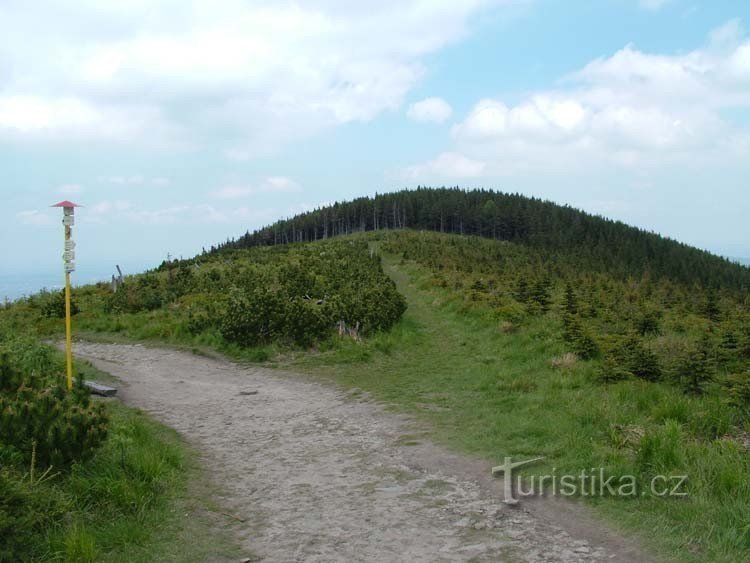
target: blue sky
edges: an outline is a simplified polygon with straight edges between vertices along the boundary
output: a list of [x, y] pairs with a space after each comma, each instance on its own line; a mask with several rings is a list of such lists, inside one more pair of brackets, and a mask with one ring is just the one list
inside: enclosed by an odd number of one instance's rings
[[59, 211], [46, 206], [64, 198], [81, 203], [76, 229], [79, 283], [108, 274], [118, 262], [130, 272], [156, 264], [168, 254], [188, 256], [216, 242], [323, 203], [422, 184], [494, 188], [547, 198], [619, 219], [725, 255], [750, 257], [750, 231], [746, 217], [750, 204], [750, 3], [742, 1], [640, 0], [579, 1], [511, 0], [345, 2], [336, 0], [302, 2], [54, 1], [32, 3], [5, 0], [0, 7], [0, 189], [6, 207], [1, 236], [0, 294], [14, 293], [2, 281], [55, 273], [61, 267]]

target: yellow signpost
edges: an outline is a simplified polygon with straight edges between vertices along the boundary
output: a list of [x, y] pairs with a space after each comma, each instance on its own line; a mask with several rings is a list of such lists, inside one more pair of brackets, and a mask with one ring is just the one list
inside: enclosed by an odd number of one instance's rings
[[63, 256], [65, 275], [65, 318], [66, 340], [66, 365], [67, 387], [68, 391], [72, 390], [73, 380], [72, 345], [71, 306], [71, 288], [70, 275], [75, 269], [75, 243], [72, 238], [72, 228], [74, 224], [74, 210], [78, 205], [66, 200], [51, 206], [63, 208], [64, 244], [64, 249]]

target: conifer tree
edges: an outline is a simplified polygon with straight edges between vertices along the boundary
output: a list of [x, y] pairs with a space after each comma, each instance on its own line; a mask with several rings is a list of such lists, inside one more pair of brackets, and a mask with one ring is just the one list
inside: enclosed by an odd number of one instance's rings
[[543, 314], [549, 311], [551, 300], [548, 281], [545, 279], [538, 279], [533, 286], [530, 293], [530, 299], [538, 305], [539, 309]]
[[709, 338], [704, 336], [701, 341], [691, 348], [681, 362], [679, 369], [679, 375], [686, 393], [694, 395], [698, 395], [703, 394], [706, 386], [712, 379], [713, 365], [711, 358], [712, 354], [712, 347]]
[[570, 282], [567, 282], [565, 289], [565, 305], [564, 309], [566, 315], [576, 316], [579, 312], [578, 300], [575, 292]]

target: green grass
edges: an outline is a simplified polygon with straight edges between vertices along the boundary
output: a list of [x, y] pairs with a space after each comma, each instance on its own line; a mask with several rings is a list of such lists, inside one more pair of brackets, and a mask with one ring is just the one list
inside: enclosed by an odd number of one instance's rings
[[146, 345], [162, 347], [166, 345], [176, 349], [210, 357], [221, 355], [230, 357], [239, 362], [257, 363], [271, 361], [286, 352], [286, 348], [277, 342], [249, 347], [243, 347], [226, 341], [213, 331], [193, 335], [181, 329], [181, 325], [175, 322], [165, 310], [146, 314], [126, 314], [115, 317], [101, 316], [76, 318], [75, 339], [89, 342], [116, 343], [126, 344], [137, 341]]
[[[213, 493], [196, 461], [197, 455], [173, 430], [155, 421], [140, 411], [125, 406], [116, 400], [109, 400], [108, 405], [110, 420], [108, 439], [91, 460], [75, 466], [68, 472], [33, 481], [28, 475], [15, 474], [16, 486], [24, 490], [30, 500], [30, 510], [49, 511], [49, 517], [31, 534], [23, 548], [28, 558], [37, 561], [94, 561], [115, 562], [184, 561], [231, 561], [239, 558], [230, 529], [232, 524], [210, 500]], [[76, 366], [86, 378], [112, 382], [113, 378], [80, 361]]]
[[289, 362], [294, 368], [365, 390], [375, 397], [432, 423], [433, 438], [454, 448], [500, 462], [506, 454], [518, 458], [546, 456], [546, 464], [533, 468], [536, 474], [548, 473], [554, 465], [558, 475], [603, 466], [607, 475], [634, 475], [644, 483], [659, 473], [688, 475], [686, 498], [596, 498], [591, 501], [626, 533], [635, 533], [656, 551], [684, 561], [741, 561], [750, 558], [750, 466], [747, 453], [736, 443], [715, 438], [731, 430], [723, 402], [712, 398], [690, 398], [671, 385], [632, 380], [606, 385], [594, 383], [595, 362], [578, 362], [567, 368], [554, 368], [551, 361], [568, 351], [559, 337], [561, 326], [550, 316], [529, 320], [520, 330], [505, 332], [488, 310], [465, 303], [460, 294], [436, 288], [425, 271], [414, 264], [386, 257], [384, 264], [410, 305], [402, 321], [391, 332], [379, 334], [366, 342], [340, 341], [314, 355], [298, 355]]
[[91, 462], [76, 468], [60, 485], [73, 501], [70, 523], [48, 534], [51, 554], [68, 560], [125, 562], [233, 560], [239, 557], [229, 531], [230, 524], [210, 500], [211, 490], [195, 461], [195, 453], [170, 429], [154, 421], [138, 411], [112, 401], [109, 408], [112, 418], [111, 435], [104, 447]]

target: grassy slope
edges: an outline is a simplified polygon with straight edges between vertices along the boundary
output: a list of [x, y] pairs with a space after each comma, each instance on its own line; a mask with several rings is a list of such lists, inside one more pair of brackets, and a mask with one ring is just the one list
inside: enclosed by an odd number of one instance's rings
[[559, 474], [604, 465], [613, 474], [637, 474], [640, 468], [624, 428], [642, 429], [663, 445], [648, 462], [667, 473], [689, 473], [691, 496], [686, 500], [649, 498], [593, 500], [603, 512], [661, 552], [683, 560], [739, 561], [748, 559], [747, 525], [750, 515], [746, 455], [732, 444], [691, 442], [669, 419], [681, 419], [697, 409], [699, 415], [711, 405], [694, 401], [670, 386], [631, 380], [604, 387], [590, 382], [594, 365], [583, 361], [566, 370], [552, 368], [551, 359], [567, 351], [559, 338], [560, 327], [544, 318], [534, 320], [522, 332], [506, 334], [499, 330], [497, 322], [477, 311], [467, 308], [448, 291], [423, 286], [429, 275], [415, 265], [385, 257], [384, 265], [410, 306], [401, 323], [391, 333], [378, 335], [365, 344], [345, 343], [315, 356], [299, 356], [291, 362], [295, 367], [361, 389], [432, 422], [435, 438], [454, 447], [496, 461], [508, 454], [520, 458], [543, 455], [551, 462], [535, 472], [547, 473], [554, 464]]
[[[92, 460], [75, 468], [70, 474], [36, 485], [47, 489], [42, 494], [64, 498], [69, 508], [64, 522], [49, 528], [44, 536], [37, 536], [35, 543], [41, 560], [124, 562], [177, 561], [229, 561], [238, 559], [238, 552], [230, 536], [228, 522], [210, 500], [211, 491], [196, 461], [197, 455], [173, 430], [153, 420], [138, 410], [127, 407], [112, 399], [108, 404], [110, 423], [109, 438]], [[114, 378], [83, 362], [77, 362], [77, 367], [85, 377], [103, 381], [117, 382]]]

